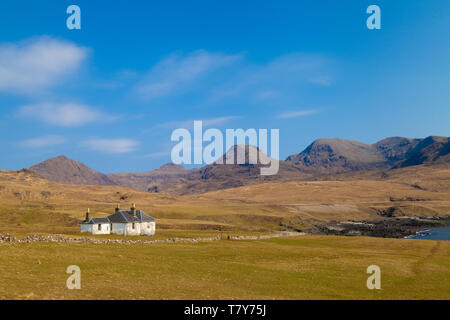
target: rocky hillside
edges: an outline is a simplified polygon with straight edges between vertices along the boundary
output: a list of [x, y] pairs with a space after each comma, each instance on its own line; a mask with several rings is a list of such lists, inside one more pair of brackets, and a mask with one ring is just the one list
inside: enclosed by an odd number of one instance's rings
[[405, 167], [418, 165], [422, 164], [445, 163], [450, 163], [450, 138], [446, 137], [428, 137], [428, 138], [421, 140], [415, 147], [410, 150], [404, 160], [399, 161], [394, 167]]
[[64, 156], [61, 156], [52, 158], [35, 165], [28, 169], [44, 178], [52, 181], [70, 184], [101, 185], [113, 185], [117, 184], [105, 175], [91, 169], [82, 163], [68, 158]]
[[449, 144], [450, 138], [446, 137], [430, 137], [423, 139], [414, 139], [399, 137], [391, 137], [383, 140], [371, 145], [349, 140], [339, 139], [320, 139], [315, 141], [302, 152], [289, 156], [286, 160], [298, 167], [307, 170], [315, 170], [319, 173], [330, 172], [338, 172], [356, 170], [362, 170], [385, 169], [438, 162], [449, 162], [449, 152], [450, 148]]

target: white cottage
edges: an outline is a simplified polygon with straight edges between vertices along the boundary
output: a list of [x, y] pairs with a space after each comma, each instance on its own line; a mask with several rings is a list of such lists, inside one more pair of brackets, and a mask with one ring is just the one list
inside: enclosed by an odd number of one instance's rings
[[134, 203], [130, 210], [120, 210], [118, 205], [115, 210], [115, 213], [107, 217], [99, 218], [89, 218], [89, 208], [86, 214], [86, 218], [80, 225], [81, 232], [88, 232], [94, 234], [108, 234], [131, 235], [146, 235], [151, 236], [155, 234], [156, 228], [156, 222], [154, 218], [148, 215], [141, 210], [136, 210]]

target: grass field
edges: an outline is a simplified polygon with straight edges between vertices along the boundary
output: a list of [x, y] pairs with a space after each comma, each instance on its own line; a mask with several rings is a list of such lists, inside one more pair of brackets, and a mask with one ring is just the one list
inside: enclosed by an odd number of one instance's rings
[[[192, 244], [110, 245], [47, 243], [17, 244], [0, 244], [0, 299], [450, 299], [450, 242], [423, 240], [333, 237], [329, 236], [300, 236], [295, 238], [254, 241], [221, 241]], [[65, 269], [70, 265], [78, 265], [81, 269], [81, 290], [67, 290]], [[381, 267], [381, 290], [369, 290], [366, 286], [366, 267], [374, 264]]]
[[[226, 240], [196, 243], [122, 244], [57, 243], [0, 244], [0, 299], [450, 299], [450, 242], [441, 241], [321, 236], [306, 235], [293, 238], [243, 241]], [[91, 207], [92, 217], [109, 215], [117, 203], [126, 209], [132, 202], [157, 219], [157, 233], [153, 239], [209, 237], [219, 235], [267, 234], [282, 229], [287, 224], [302, 228], [329, 221], [382, 219], [378, 213], [379, 209], [395, 207], [398, 215], [444, 215], [450, 213], [450, 167], [432, 168], [422, 167], [391, 172], [382, 180], [369, 176], [347, 181], [317, 181], [269, 183], [187, 196], [151, 194], [117, 186], [84, 186], [59, 184], [42, 179], [28, 172], [0, 171], [0, 232], [20, 237], [35, 233], [80, 236], [78, 223], [83, 219], [86, 208]], [[78, 264], [82, 273], [82, 290], [66, 289], [66, 267]], [[366, 286], [368, 265], [380, 265], [382, 290], [369, 290]], [[120, 239], [125, 237], [109, 235], [96, 238]], [[135, 240], [143, 237], [127, 237]]]

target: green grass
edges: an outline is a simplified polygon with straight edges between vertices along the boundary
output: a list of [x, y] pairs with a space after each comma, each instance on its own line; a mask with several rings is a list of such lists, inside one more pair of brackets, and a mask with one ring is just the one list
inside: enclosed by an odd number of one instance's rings
[[[0, 244], [0, 299], [7, 299], [450, 299], [450, 243], [424, 240], [332, 237], [318, 236], [302, 236], [295, 238], [283, 239], [279, 238], [260, 241], [222, 241], [191, 244], [119, 245], [70, 244], [56, 243]], [[82, 290], [68, 290], [65, 286], [68, 275], [64, 272], [69, 265], [79, 265], [82, 273]], [[381, 290], [372, 291], [366, 288], [366, 269], [371, 263], [381, 267]]]

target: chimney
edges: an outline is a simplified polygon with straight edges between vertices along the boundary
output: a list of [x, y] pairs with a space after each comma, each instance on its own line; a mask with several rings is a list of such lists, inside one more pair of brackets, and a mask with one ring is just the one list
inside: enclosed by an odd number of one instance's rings
[[86, 214], [86, 216], [85, 221], [88, 222], [89, 220], [89, 216], [90, 210], [88, 207]]
[[116, 214], [120, 209], [120, 204], [118, 203], [115, 209]]
[[134, 203], [133, 202], [131, 209], [131, 214], [134, 215], [135, 215], [136, 209], [136, 207]]

